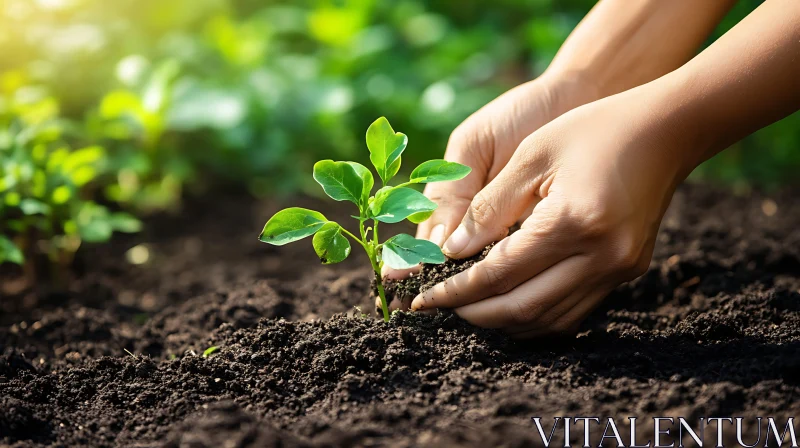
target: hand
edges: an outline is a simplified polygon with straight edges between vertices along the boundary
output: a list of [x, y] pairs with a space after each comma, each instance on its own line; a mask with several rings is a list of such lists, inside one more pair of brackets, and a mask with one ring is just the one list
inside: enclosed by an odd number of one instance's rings
[[[540, 127], [573, 108], [651, 81], [675, 69], [688, 60], [736, 0], [702, 3], [686, 0], [665, 2], [653, 0], [632, 3], [625, 0], [606, 0], [598, 3], [569, 36], [544, 74], [536, 80], [509, 91], [466, 120], [451, 136], [445, 158], [471, 166], [474, 172], [462, 181], [430, 185], [424, 192], [440, 204], [440, 209], [418, 229], [417, 237], [428, 239], [439, 244], [449, 236], [463, 216], [475, 195], [503, 169], [522, 140]], [[394, 271], [386, 269], [385, 275], [394, 279], [407, 277], [409, 271]], [[674, 28], [679, 23], [683, 32], [669, 39], [660, 38]], [[391, 309], [408, 307], [393, 300]]]
[[[571, 108], [596, 99], [592, 84], [578, 80], [577, 74], [544, 74], [538, 79], [514, 88], [496, 99], [465, 120], [450, 136], [444, 159], [472, 167], [472, 174], [460, 181], [427, 184], [424, 194], [439, 205], [431, 218], [419, 225], [416, 237], [429, 240], [440, 246], [455, 229], [463, 217], [475, 195], [499, 174], [506, 165], [521, 142], [534, 131]], [[413, 270], [395, 270], [385, 267], [384, 276], [393, 279], [405, 279]], [[397, 299], [391, 302], [390, 309], [409, 309], [409, 299], [402, 305]]]
[[[411, 304], [412, 311], [452, 307], [461, 317], [478, 326], [503, 329], [517, 338], [572, 331], [613, 288], [642, 274], [649, 265], [659, 224], [676, 186], [689, 172], [679, 149], [688, 146], [676, 114], [661, 105], [675, 103], [664, 90], [647, 85], [574, 109], [535, 132], [520, 145], [503, 170], [474, 197], [461, 224], [444, 245], [444, 253], [455, 258], [471, 257], [493, 241], [500, 241], [481, 262], [416, 297]], [[534, 212], [524, 220], [520, 230], [505, 239], [509, 228], [532, 207]], [[441, 218], [450, 226], [452, 216], [446, 215]]]

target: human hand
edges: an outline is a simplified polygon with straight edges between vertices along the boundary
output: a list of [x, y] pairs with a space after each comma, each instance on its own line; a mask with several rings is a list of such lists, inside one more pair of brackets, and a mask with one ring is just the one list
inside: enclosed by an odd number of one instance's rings
[[[572, 331], [613, 288], [642, 274], [648, 267], [660, 221], [676, 187], [694, 166], [688, 166], [679, 148], [687, 147], [689, 133], [668, 106], [673, 103], [666, 90], [647, 85], [577, 108], [546, 125], [524, 140], [503, 169], [472, 200], [461, 224], [444, 245], [444, 252], [455, 259], [472, 256], [494, 241], [499, 241], [484, 259], [469, 269], [422, 293], [412, 301], [411, 310], [451, 308], [464, 319], [478, 326], [503, 329], [515, 337], [527, 337]], [[520, 230], [505, 239], [508, 231], [532, 206], [534, 211], [524, 221]]]
[[[540, 127], [573, 108], [649, 82], [677, 68], [691, 57], [736, 0], [729, 0], [699, 4], [690, 0], [663, 2], [655, 0], [633, 3], [623, 0], [608, 0], [598, 3], [569, 36], [544, 74], [538, 79], [511, 90], [470, 117], [451, 136], [445, 159], [472, 166], [473, 173], [460, 182], [427, 186], [425, 193], [440, 204], [440, 209], [425, 223], [418, 228], [417, 236], [441, 244], [454, 230], [476, 193], [489, 183], [504, 167], [522, 140]], [[396, 279], [406, 277], [410, 271], [395, 271], [387, 269], [383, 275]], [[684, 32], [669, 39], [660, 38], [674, 28], [675, 24], [680, 24]], [[407, 308], [407, 304], [392, 301], [391, 308]]]
[[[449, 140], [445, 155], [446, 160], [460, 163], [472, 167], [472, 173], [464, 179], [455, 182], [429, 183], [423, 192], [439, 206], [432, 216], [418, 227], [416, 237], [429, 240], [441, 246], [461, 221], [475, 195], [499, 174], [506, 165], [519, 145], [527, 136], [565, 111], [596, 98], [592, 84], [579, 80], [577, 74], [561, 73], [557, 75], [548, 73], [535, 80], [519, 86], [502, 95], [465, 120], [452, 134]], [[385, 267], [383, 273], [386, 278], [403, 279], [417, 269], [405, 270], [395, 270]], [[390, 309], [408, 309], [410, 302], [408, 297], [406, 302], [401, 304], [396, 298], [390, 305]]]

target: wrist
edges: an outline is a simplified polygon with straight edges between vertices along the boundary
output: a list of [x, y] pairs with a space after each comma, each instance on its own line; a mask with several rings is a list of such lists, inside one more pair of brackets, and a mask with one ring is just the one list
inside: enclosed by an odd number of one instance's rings
[[703, 96], [697, 93], [697, 85], [690, 73], [681, 69], [670, 73], [658, 79], [647, 85], [655, 92], [657, 106], [662, 112], [664, 123], [670, 128], [676, 151], [680, 158], [683, 175], [687, 176], [698, 166], [717, 152], [715, 149], [718, 145], [702, 111]]
[[573, 113], [589, 116], [582, 126], [602, 142], [587, 147], [602, 151], [597, 157], [608, 160], [614, 160], [618, 169], [626, 173], [632, 184], [661, 197], [668, 197], [701, 161], [695, 150], [700, 143], [699, 127], [686, 112], [687, 105], [682, 79], [663, 77], [655, 81], [597, 101], [582, 107]]
[[553, 119], [571, 110], [581, 106], [598, 100], [602, 98], [599, 87], [587, 73], [578, 71], [565, 71], [548, 68], [537, 80], [545, 85], [550, 95], [553, 111], [556, 113]]

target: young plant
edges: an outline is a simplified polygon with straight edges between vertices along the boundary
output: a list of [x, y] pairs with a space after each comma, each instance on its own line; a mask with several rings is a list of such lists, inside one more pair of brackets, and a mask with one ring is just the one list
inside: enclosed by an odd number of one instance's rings
[[397, 173], [401, 164], [401, 156], [408, 143], [407, 135], [394, 131], [386, 118], [380, 117], [367, 130], [366, 139], [371, 161], [381, 179], [382, 187], [372, 196], [374, 178], [369, 169], [355, 162], [321, 160], [314, 165], [313, 176], [328, 196], [337, 201], [350, 201], [358, 207], [359, 231], [358, 236], [316, 211], [295, 207], [279, 211], [267, 222], [259, 238], [263, 242], [275, 245], [283, 245], [314, 235], [312, 242], [315, 251], [324, 265], [342, 262], [352, 250], [347, 235], [364, 248], [374, 270], [385, 322], [389, 320], [388, 306], [380, 272], [384, 264], [396, 269], [407, 269], [422, 263], [443, 264], [445, 258], [439, 247], [432, 242], [415, 238], [407, 234], [399, 234], [380, 244], [378, 229], [380, 223], [397, 223], [406, 219], [417, 224], [429, 218], [437, 205], [409, 185], [462, 179], [470, 173], [471, 168], [460, 164], [443, 160], [431, 160], [421, 164], [413, 170], [408, 181], [395, 186], [386, 185]]
[[96, 145], [74, 147], [71, 143], [84, 137], [73, 126], [58, 116], [58, 103], [42, 90], [29, 85], [26, 96], [12, 92], [7, 98], [0, 94], [0, 105], [5, 101], [6, 109], [0, 108], [0, 264], [7, 262], [22, 265], [28, 287], [44, 281], [41, 272], [50, 272], [52, 284], [58, 287], [64, 286], [62, 281], [75, 252], [82, 242], [106, 242], [114, 232], [137, 232], [142, 224], [134, 217], [124, 212], [115, 212], [103, 205], [93, 201], [98, 189], [110, 183], [107, 167], [109, 158], [106, 149]]
[[153, 67], [148, 76], [139, 82], [107, 93], [103, 98], [96, 113], [89, 115], [86, 126], [92, 133], [93, 140], [102, 142], [113, 150], [109, 159], [110, 170], [116, 173], [119, 181], [106, 187], [105, 192], [108, 199], [146, 213], [174, 207], [179, 203], [184, 186], [190, 180], [195, 167], [189, 156], [181, 150], [171, 134], [175, 130], [170, 118], [174, 108], [173, 100], [175, 87], [180, 75], [180, 66], [176, 60], [168, 59]]

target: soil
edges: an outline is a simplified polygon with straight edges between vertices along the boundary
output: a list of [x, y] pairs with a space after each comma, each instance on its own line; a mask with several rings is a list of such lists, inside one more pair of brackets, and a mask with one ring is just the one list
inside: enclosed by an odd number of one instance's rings
[[[388, 302], [395, 300], [402, 304], [402, 309], [410, 309], [410, 302], [420, 293], [471, 267], [476, 263], [486, 257], [494, 245], [493, 242], [481, 252], [471, 257], [460, 259], [448, 259], [442, 264], [423, 264], [418, 272], [412, 272], [409, 278], [399, 281], [388, 279], [384, 282]], [[376, 301], [376, 314], [380, 309]], [[376, 281], [373, 279], [373, 288]], [[516, 229], [510, 229], [512, 233]]]
[[[280, 207], [290, 204], [316, 208], [346, 223], [347, 213], [330, 212], [330, 206], [310, 199], [264, 203], [229, 197], [187, 204], [179, 215], [152, 217], [141, 235], [118, 237], [110, 245], [82, 248], [68, 291], [55, 293], [43, 286], [27, 292], [14, 287], [16, 271], [4, 266], [0, 276], [5, 292], [0, 301], [0, 446], [171, 446], [175, 447], [346, 446], [540, 446], [532, 417], [542, 416], [546, 427], [554, 416], [640, 417], [668, 416], [688, 418], [726, 416], [786, 418], [800, 414], [800, 211], [796, 191], [738, 196], [709, 187], [688, 185], [679, 190], [662, 225], [653, 261], [646, 275], [617, 289], [584, 324], [579, 335], [551, 340], [513, 341], [498, 332], [473, 328], [453, 314], [396, 314], [388, 325], [355, 309], [372, 310], [369, 267], [361, 253], [334, 267], [320, 265], [308, 242], [273, 248], [255, 240], [264, 221]], [[458, 271], [459, 266], [450, 264], [427, 270], [411, 284], [397, 286], [393, 291], [406, 294], [433, 281], [429, 274]], [[148, 262], [134, 266], [126, 260], [126, 250], [139, 245], [147, 248]], [[652, 437], [652, 424], [638, 429], [643, 442]], [[755, 441], [756, 429], [751, 424], [744, 433]], [[573, 440], [582, 439], [580, 426], [573, 427]], [[220, 347], [206, 358], [201, 354], [210, 346]]]

